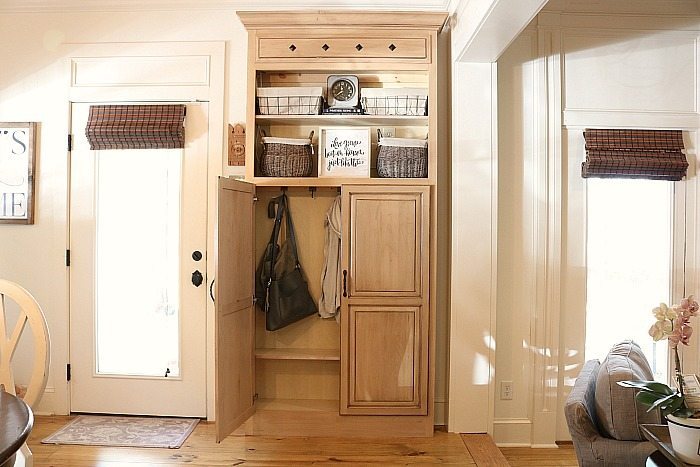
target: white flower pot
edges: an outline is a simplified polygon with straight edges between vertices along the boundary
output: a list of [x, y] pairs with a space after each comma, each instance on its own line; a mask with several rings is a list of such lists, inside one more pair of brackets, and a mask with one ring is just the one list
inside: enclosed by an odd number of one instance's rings
[[667, 415], [668, 425], [673, 448], [677, 456], [686, 463], [694, 465], [700, 465], [700, 419], [683, 418], [672, 415]]

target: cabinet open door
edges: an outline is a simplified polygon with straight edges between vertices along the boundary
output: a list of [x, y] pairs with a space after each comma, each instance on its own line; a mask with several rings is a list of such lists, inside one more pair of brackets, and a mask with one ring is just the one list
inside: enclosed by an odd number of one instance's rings
[[253, 298], [254, 292], [254, 213], [253, 204], [255, 188], [252, 184], [220, 177], [218, 191], [218, 209], [215, 340], [216, 366], [215, 371], [216, 397], [216, 426], [217, 442], [221, 441], [254, 413], [255, 377], [255, 319]]

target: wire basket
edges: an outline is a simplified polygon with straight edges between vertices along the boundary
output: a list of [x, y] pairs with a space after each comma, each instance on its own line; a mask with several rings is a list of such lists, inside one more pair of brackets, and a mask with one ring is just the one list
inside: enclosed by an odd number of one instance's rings
[[321, 112], [323, 102], [322, 91], [322, 87], [281, 87], [277, 88], [257, 88], [257, 103], [259, 115], [315, 115]]
[[361, 92], [361, 100], [362, 106], [366, 114], [371, 115], [398, 116], [423, 116], [427, 115], [427, 89], [419, 88], [364, 88]]
[[312, 142], [314, 131], [311, 131], [308, 139], [299, 139], [268, 137], [262, 129], [260, 131], [263, 148], [261, 159], [261, 171], [263, 176], [274, 177], [305, 177], [311, 175], [313, 165], [314, 153]]
[[427, 140], [404, 138], [383, 138], [379, 129], [378, 131], [378, 144], [377, 169], [379, 177], [388, 178], [426, 178], [428, 175], [428, 157]]

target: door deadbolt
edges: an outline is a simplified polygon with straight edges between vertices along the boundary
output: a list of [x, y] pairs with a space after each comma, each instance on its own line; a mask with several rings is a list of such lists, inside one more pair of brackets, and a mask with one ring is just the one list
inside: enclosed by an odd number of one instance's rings
[[192, 273], [192, 284], [197, 287], [199, 287], [203, 282], [203, 277], [202, 273], [198, 270], [197, 270]]
[[192, 259], [195, 261], [199, 261], [201, 260], [203, 256], [201, 252], [199, 250], [195, 250], [192, 254]]

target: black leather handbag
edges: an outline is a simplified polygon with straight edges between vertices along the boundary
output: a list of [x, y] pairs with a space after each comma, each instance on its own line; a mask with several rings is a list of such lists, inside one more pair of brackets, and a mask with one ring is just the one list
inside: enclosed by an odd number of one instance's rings
[[[258, 305], [266, 314], [266, 330], [271, 331], [277, 330], [311, 315], [318, 313], [317, 306], [310, 294], [298, 258], [296, 239], [286, 193], [270, 201], [270, 210], [277, 206], [274, 225], [270, 240], [256, 271], [256, 296]], [[286, 240], [280, 247], [279, 240], [283, 218], [286, 218]]]

